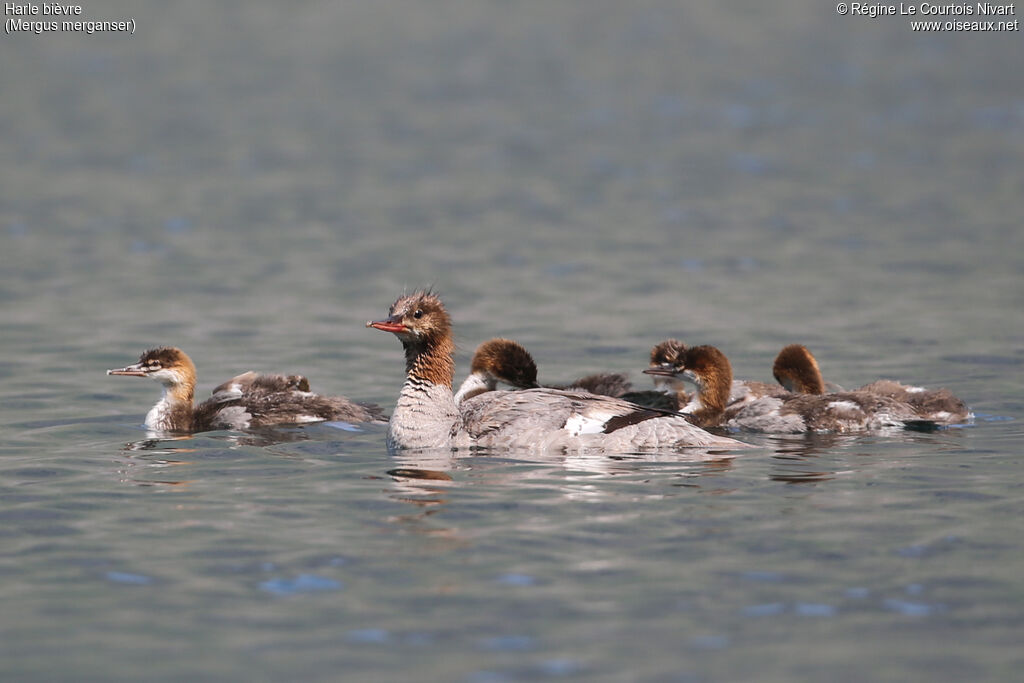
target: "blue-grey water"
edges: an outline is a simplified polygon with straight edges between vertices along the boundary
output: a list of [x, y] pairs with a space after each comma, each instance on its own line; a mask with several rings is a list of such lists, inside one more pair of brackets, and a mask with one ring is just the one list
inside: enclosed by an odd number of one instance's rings
[[[3, 680], [150, 681], [715, 681], [1016, 680], [1024, 663], [1024, 472], [1021, 453], [1024, 271], [1024, 80], [1021, 33], [913, 32], [906, 17], [837, 16], [834, 5], [796, 1], [696, 7], [667, 0], [222, 3], [91, 1], [84, 20], [135, 19], [136, 34], [52, 32], [0, 36], [0, 670]], [[790, 341], [810, 345], [829, 380], [851, 388], [883, 376], [953, 389], [978, 415], [966, 428], [852, 437], [744, 437], [759, 448], [734, 459], [531, 456], [480, 452], [413, 457], [387, 454], [383, 428], [318, 425], [259, 435], [219, 433], [149, 440], [140, 422], [160, 390], [150, 381], [103, 375], [153, 345], [176, 344], [200, 367], [200, 394], [245, 369], [307, 373], [315, 389], [392, 406], [404, 373], [400, 346], [392, 336], [365, 329], [403, 290], [428, 285], [441, 292], [456, 322], [460, 379], [475, 344], [498, 334], [524, 342], [552, 383], [599, 370], [627, 371], [641, 388], [650, 345], [669, 336], [722, 347], [739, 377], [769, 381], [773, 354]]]

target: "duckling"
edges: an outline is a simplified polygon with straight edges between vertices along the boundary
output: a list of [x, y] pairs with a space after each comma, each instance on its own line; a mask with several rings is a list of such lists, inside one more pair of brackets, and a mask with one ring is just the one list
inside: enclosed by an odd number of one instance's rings
[[[454, 396], [457, 404], [468, 398], [484, 392], [496, 390], [498, 383], [503, 383], [518, 389], [539, 388], [536, 363], [529, 352], [518, 342], [502, 338], [494, 338], [479, 345], [472, 358], [470, 372]], [[628, 379], [623, 373], [597, 373], [583, 377], [564, 385], [543, 385], [549, 388], [584, 391], [596, 394], [621, 398], [646, 407], [672, 411], [678, 407], [672, 397], [661, 392], [651, 391], [634, 392]]]
[[309, 380], [301, 375], [261, 375], [250, 371], [237, 376], [218, 386], [210, 398], [194, 407], [193, 400], [196, 383], [196, 366], [185, 352], [175, 347], [160, 347], [144, 351], [136, 363], [122, 368], [107, 370], [108, 375], [148, 377], [163, 385], [163, 395], [146, 416], [144, 425], [151, 430], [161, 432], [198, 432], [219, 429], [241, 430], [286, 424], [294, 424], [334, 420], [353, 422], [386, 422], [386, 417], [378, 405], [354, 403], [345, 397], [322, 396], [310, 392]]
[[870, 431], [896, 427], [929, 427], [941, 424], [928, 414], [920, 412], [911, 404], [886, 396], [866, 391], [850, 391], [831, 394], [787, 394], [779, 396], [767, 396], [747, 402], [731, 405], [729, 399], [732, 382], [731, 366], [723, 352], [712, 346], [697, 346], [687, 350], [677, 367], [677, 373], [689, 377], [697, 386], [699, 407], [692, 412], [697, 424], [705, 427], [724, 426], [732, 429], [775, 433], [824, 432], [844, 433]]

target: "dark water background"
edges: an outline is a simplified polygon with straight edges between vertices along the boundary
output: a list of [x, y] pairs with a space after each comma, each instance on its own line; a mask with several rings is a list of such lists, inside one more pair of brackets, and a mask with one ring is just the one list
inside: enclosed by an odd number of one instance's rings
[[[0, 35], [0, 675], [9, 680], [448, 680], [478, 683], [521, 680], [710, 681], [1013, 680], [1024, 665], [1024, 475], [1022, 463], [1024, 80], [1021, 33], [913, 33], [904, 17], [839, 17], [831, 5], [799, 1], [698, 8], [661, 0], [633, 2], [102, 2], [82, 6], [86, 20], [135, 18], [136, 35]], [[458, 327], [460, 379], [474, 345], [494, 335], [512, 336], [531, 348], [549, 382], [599, 370], [629, 370], [639, 386], [649, 346], [668, 336], [722, 347], [740, 377], [765, 380], [778, 347], [797, 340], [814, 349], [829, 379], [850, 387], [884, 376], [954, 389], [979, 415], [971, 428], [855, 438], [751, 437], [762, 449], [732, 461], [704, 463], [601, 457], [533, 459], [481, 454], [418, 460], [387, 455], [379, 427], [354, 432], [323, 425], [285, 432], [277, 443], [223, 433], [148, 442], [139, 423], [160, 392], [151, 382], [103, 376], [155, 344], [181, 345], [199, 365], [200, 393], [247, 368], [307, 373], [318, 390], [392, 405], [402, 378], [401, 348], [390, 336], [362, 328], [404, 289], [433, 284], [443, 294]], [[447, 479], [419, 479], [398, 468], [442, 471]]]

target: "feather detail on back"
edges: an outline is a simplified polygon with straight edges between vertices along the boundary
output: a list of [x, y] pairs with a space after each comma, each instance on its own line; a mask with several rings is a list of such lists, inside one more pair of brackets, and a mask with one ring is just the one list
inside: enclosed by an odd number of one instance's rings
[[951, 424], [969, 421], [974, 417], [965, 403], [946, 388], [932, 389], [905, 385], [892, 380], [878, 380], [859, 389], [859, 391], [886, 397], [911, 405], [920, 419], [929, 420], [942, 424]]
[[223, 392], [242, 394], [256, 391], [267, 392], [279, 392], [295, 390], [306, 392], [310, 392], [310, 385], [308, 379], [302, 375], [258, 374], [253, 371], [248, 371], [225, 382], [213, 389], [213, 395]]

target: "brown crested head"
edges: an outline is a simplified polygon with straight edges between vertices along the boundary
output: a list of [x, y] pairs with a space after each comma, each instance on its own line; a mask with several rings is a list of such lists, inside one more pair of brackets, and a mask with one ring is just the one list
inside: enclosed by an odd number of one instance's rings
[[427, 347], [451, 336], [451, 319], [439, 297], [427, 289], [399, 297], [390, 308], [388, 317], [384, 320], [367, 322], [367, 326], [394, 333], [406, 347]]
[[167, 368], [172, 368], [184, 366], [193, 366], [191, 359], [182, 350], [175, 347], [160, 347], [146, 350], [140, 357], [139, 364], [147, 366], [154, 369]]
[[789, 391], [796, 393], [819, 395], [825, 393], [825, 384], [815, 357], [805, 346], [798, 344], [792, 344], [783, 348], [776, 357], [773, 367], [773, 375], [780, 384]]
[[402, 343], [405, 350], [407, 374], [435, 384], [451, 386], [454, 373], [454, 343], [452, 339], [451, 319], [439, 297], [429, 290], [422, 290], [398, 298], [389, 310], [389, 316], [383, 320], [366, 322], [366, 326], [395, 334]]
[[534, 388], [539, 386], [537, 382], [537, 367], [530, 353], [520, 344], [512, 340], [500, 338], [496, 338], [480, 344], [474, 354], [471, 364], [471, 372], [486, 375], [494, 379], [519, 388]]

